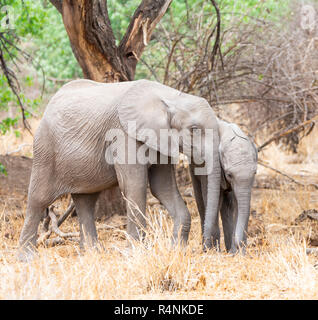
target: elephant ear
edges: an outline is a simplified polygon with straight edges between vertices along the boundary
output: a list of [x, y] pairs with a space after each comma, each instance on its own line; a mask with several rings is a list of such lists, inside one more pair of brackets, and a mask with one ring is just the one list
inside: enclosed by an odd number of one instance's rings
[[255, 159], [254, 157], [256, 164], [258, 160], [258, 150], [256, 146], [252, 140], [249, 141], [251, 142], [255, 155]]
[[[175, 106], [173, 102], [161, 97], [159, 92], [138, 86], [137, 88], [132, 87], [125, 94], [118, 106], [118, 113], [120, 122], [123, 128], [128, 135], [133, 138], [144, 143], [149, 147], [165, 155], [165, 156], [176, 157], [179, 149], [178, 132], [174, 129], [172, 129], [170, 123], [173, 110], [175, 110]], [[160, 145], [160, 137], [163, 141]], [[170, 141], [170, 143], [164, 143], [164, 141]]]

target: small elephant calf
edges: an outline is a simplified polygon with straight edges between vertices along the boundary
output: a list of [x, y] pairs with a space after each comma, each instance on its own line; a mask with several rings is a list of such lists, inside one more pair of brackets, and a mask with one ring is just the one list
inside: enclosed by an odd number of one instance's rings
[[[218, 118], [220, 140], [219, 149], [220, 160], [222, 171], [219, 206], [224, 232], [225, 245], [227, 250], [233, 253], [243, 250], [246, 245], [246, 238], [248, 222], [250, 211], [251, 191], [257, 168], [257, 150], [254, 144], [243, 132], [236, 124], [223, 121]], [[204, 217], [206, 198], [206, 180], [204, 176], [195, 176], [193, 172], [193, 167], [190, 166], [194, 191], [198, 208], [200, 214], [202, 230], [204, 225]], [[214, 242], [220, 243], [220, 232], [217, 222], [211, 235], [215, 236]]]
[[220, 144], [219, 148], [222, 171], [220, 203], [220, 209], [225, 241], [226, 249], [232, 253], [236, 253], [241, 246], [243, 250], [246, 244], [247, 229], [250, 210], [251, 192], [257, 168], [257, 163], [258, 153], [254, 144], [243, 132], [236, 124], [226, 122], [219, 119]]

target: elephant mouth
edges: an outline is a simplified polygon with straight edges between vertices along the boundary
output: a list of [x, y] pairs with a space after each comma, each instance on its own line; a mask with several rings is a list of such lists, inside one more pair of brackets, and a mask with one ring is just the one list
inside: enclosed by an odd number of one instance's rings
[[229, 185], [224, 191], [225, 194], [227, 194], [231, 192], [233, 190], [231, 185]]
[[225, 181], [225, 185], [222, 185], [223, 192], [228, 193], [232, 191], [232, 187], [230, 182], [226, 179], [224, 171], [222, 169], [222, 180]]

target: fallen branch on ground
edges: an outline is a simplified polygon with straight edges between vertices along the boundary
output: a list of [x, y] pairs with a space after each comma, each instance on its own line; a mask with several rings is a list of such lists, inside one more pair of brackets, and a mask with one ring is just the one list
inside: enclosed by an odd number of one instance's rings
[[316, 184], [310, 183], [312, 184], [304, 184], [296, 180], [290, 176], [283, 172], [270, 166], [264, 162], [260, 159], [258, 160], [258, 164], [259, 164], [277, 173], [286, 177], [296, 184], [306, 187], [308, 186], [312, 186], [316, 189], [318, 189], [318, 185]]
[[[43, 228], [42, 226], [43, 233], [39, 237], [37, 241], [38, 244], [45, 243], [43, 244], [49, 245], [47, 244], [55, 245], [66, 239], [71, 240], [71, 241], [75, 239], [77, 241], [79, 236], [78, 232], [63, 233], [59, 228], [59, 227], [66, 219], [75, 209], [73, 201], [69, 206], [65, 213], [58, 219], [54, 211], [54, 206], [51, 206], [48, 210], [48, 214], [45, 218], [43, 222]], [[59, 237], [52, 239], [48, 239], [53, 232]], [[50, 224], [51, 221], [51, 226]]]
[[313, 254], [317, 255], [318, 253], [318, 248], [306, 248], [306, 254]]
[[297, 126], [293, 128], [287, 130], [279, 134], [277, 134], [275, 135], [260, 146], [257, 149], [259, 153], [263, 148], [267, 146], [271, 143], [280, 139], [286, 136], [291, 133], [299, 130], [305, 126], [314, 122], [318, 120], [318, 116], [315, 116], [315, 117], [309, 120], [305, 121]]
[[24, 147], [32, 147], [32, 144], [24, 143], [20, 145], [18, 145], [20, 146], [16, 149], [12, 151], [9, 151], [5, 154], [7, 155], [11, 155], [11, 154], [20, 152]]
[[[53, 238], [51, 239], [47, 239], [44, 241], [44, 245], [50, 247], [62, 244], [64, 244], [66, 239], [62, 238], [58, 236], [58, 237]], [[79, 242], [79, 237], [73, 237], [75, 238], [69, 237], [71, 238], [67, 238], [68, 241], [77, 242]]]
[[72, 214], [75, 210], [75, 205], [72, 201], [71, 203], [64, 214], [60, 217], [59, 218], [57, 224], [58, 227], [66, 220], [68, 216]]

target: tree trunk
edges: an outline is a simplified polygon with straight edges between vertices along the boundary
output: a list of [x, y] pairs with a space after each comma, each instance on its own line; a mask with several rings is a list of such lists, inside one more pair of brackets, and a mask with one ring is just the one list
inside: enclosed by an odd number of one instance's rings
[[[134, 79], [136, 67], [137, 63], [149, 41], [152, 33], [155, 27], [167, 10], [172, 0], [143, 0], [132, 17], [126, 33], [118, 46], [116, 46], [116, 42], [108, 14], [107, 5], [107, 0], [50, 0], [52, 3], [62, 15], [65, 28], [69, 37], [72, 49], [75, 56], [83, 71], [84, 77], [93, 80], [101, 82], [109, 82], [130, 81]], [[125, 214], [126, 210], [119, 188], [115, 188], [102, 192], [98, 200], [97, 207], [97, 216], [100, 217], [107, 212], [107, 216], [116, 213], [120, 213]]]

